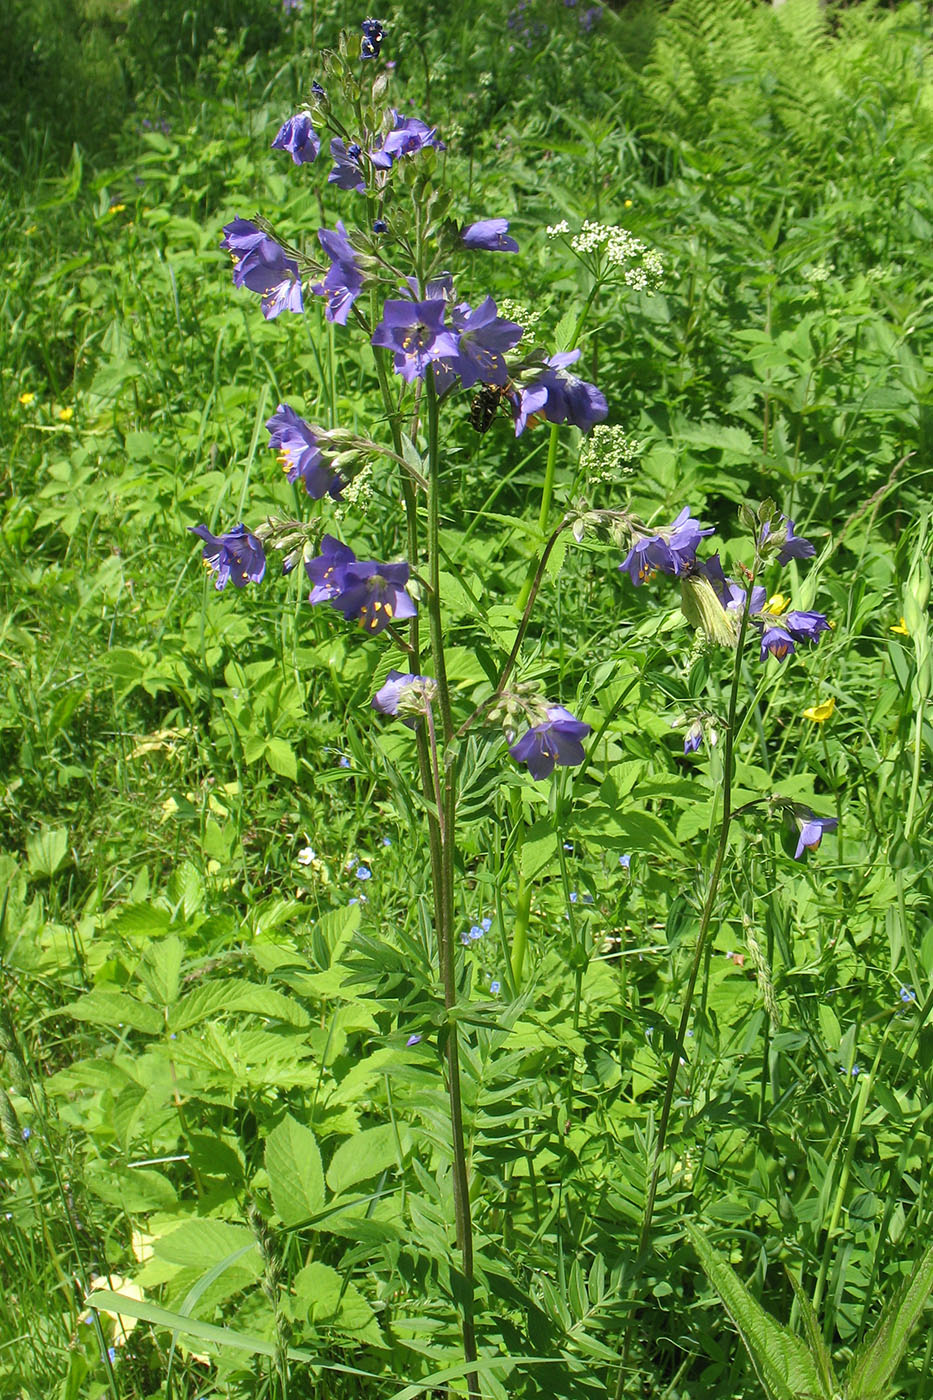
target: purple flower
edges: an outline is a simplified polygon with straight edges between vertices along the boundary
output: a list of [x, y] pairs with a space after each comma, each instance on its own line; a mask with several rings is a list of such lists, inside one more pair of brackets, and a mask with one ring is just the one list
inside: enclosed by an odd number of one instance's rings
[[805, 849], [817, 849], [821, 842], [824, 832], [836, 830], [838, 823], [838, 819], [833, 817], [827, 818], [817, 817], [810, 809], [801, 807], [795, 810], [794, 816], [798, 829], [798, 842], [795, 852], [795, 859], [800, 859]]
[[320, 150], [321, 141], [312, 126], [310, 117], [305, 113], [299, 113], [285, 121], [271, 145], [272, 149], [280, 149], [290, 152], [295, 165], [314, 162]]
[[409, 565], [404, 562], [384, 564], [373, 561], [359, 561], [350, 549], [329, 535], [325, 535], [322, 541], [322, 554], [307, 562], [305, 568], [314, 586], [310, 595], [311, 603], [327, 601], [348, 620], [358, 618], [361, 627], [375, 635], [393, 622], [406, 620], [414, 616], [417, 610], [405, 587], [409, 578]]
[[762, 628], [760, 658], [763, 663], [768, 653], [781, 660], [796, 650], [796, 644], [817, 642], [822, 632], [830, 629], [826, 615], [810, 611], [771, 612], [766, 605], [760, 612], [757, 621]]
[[319, 240], [332, 265], [322, 282], [312, 285], [313, 292], [324, 297], [326, 302], [325, 318], [340, 325], [345, 325], [352, 305], [362, 289], [363, 277], [355, 256], [355, 252], [346, 235], [346, 230], [342, 222], [338, 220], [335, 230], [319, 229], [318, 234]]
[[[496, 303], [488, 295], [474, 311], [465, 303], [455, 308], [452, 314], [452, 322], [458, 334], [458, 346], [456, 355], [443, 361], [444, 366], [451, 374], [459, 374], [463, 389], [468, 389], [479, 382], [503, 386], [509, 382], [509, 375], [503, 352], [511, 350], [524, 333], [519, 325], [498, 317]], [[439, 393], [448, 387], [446, 383], [438, 382]]]
[[348, 148], [340, 137], [333, 137], [330, 143], [330, 151], [335, 163], [328, 177], [328, 182], [333, 183], [339, 188], [345, 190], [353, 190], [364, 194], [366, 186], [361, 163], [362, 152], [360, 146], [352, 142]]
[[766, 545], [769, 540], [778, 545], [777, 562], [783, 567], [792, 559], [803, 559], [815, 556], [815, 546], [808, 540], [794, 534], [794, 521], [782, 514], [780, 527], [772, 533], [771, 524], [767, 520], [762, 526], [758, 542], [759, 552], [764, 554]]
[[516, 435], [520, 435], [531, 418], [540, 413], [549, 422], [559, 424], [568, 422], [585, 433], [608, 415], [608, 406], [605, 397], [596, 386], [566, 372], [566, 367], [578, 360], [581, 351], [555, 353], [532, 381], [518, 390], [512, 401]]
[[381, 146], [370, 152], [370, 159], [378, 168], [389, 169], [396, 158], [417, 153], [429, 145], [443, 150], [443, 143], [436, 138], [436, 128], [430, 127], [420, 119], [415, 117], [403, 117], [394, 109], [391, 114], [394, 122], [393, 128], [385, 137]]
[[377, 712], [391, 716], [399, 716], [408, 727], [415, 728], [420, 714], [426, 713], [427, 706], [436, 691], [436, 684], [432, 678], [415, 674], [390, 670], [385, 682], [372, 699], [371, 705]]
[[372, 337], [372, 344], [394, 350], [394, 368], [408, 382], [424, 376], [428, 364], [435, 360], [455, 356], [458, 348], [456, 336], [444, 328], [443, 322], [446, 306], [445, 300], [431, 300], [412, 302], [402, 299], [389, 299], [384, 304], [382, 321], [376, 328]]
[[683, 748], [684, 754], [697, 751], [703, 740], [703, 726], [701, 720], [694, 720], [687, 731], [684, 739]]
[[280, 403], [275, 414], [265, 423], [270, 435], [269, 448], [279, 451], [279, 458], [290, 482], [303, 481], [308, 495], [313, 499], [320, 499], [329, 494], [334, 500], [338, 498], [346, 483], [325, 457], [314, 429], [288, 405]]
[[313, 586], [309, 599], [312, 604], [330, 600], [339, 594], [342, 584], [343, 569], [347, 564], [356, 562], [356, 557], [352, 550], [334, 537], [328, 534], [323, 537], [321, 544], [321, 554], [305, 563], [306, 573]]
[[578, 720], [563, 706], [547, 707], [547, 722], [530, 728], [517, 743], [511, 746], [509, 751], [515, 762], [526, 763], [533, 778], [539, 780], [548, 777], [556, 764], [565, 766], [583, 763], [585, 756], [581, 741], [591, 732], [591, 726]]
[[619, 857], [619, 865], [628, 871], [630, 868], [631, 858], [631, 854], [624, 854]]
[[384, 23], [378, 19], [368, 18], [362, 22], [360, 27], [363, 32], [360, 56], [361, 60], [370, 60], [378, 57], [385, 35]]
[[[670, 526], [651, 535], [643, 536], [635, 542], [619, 568], [627, 573], [637, 587], [658, 570], [676, 576], [686, 574], [695, 563], [697, 546], [702, 538], [713, 533], [712, 529], [701, 530], [696, 520], [692, 519], [690, 507], [685, 507]], [[714, 556], [720, 577], [722, 572], [718, 565], [718, 556]]]
[[408, 1038], [406, 1042], [406, 1047], [412, 1047], [420, 1043], [422, 1036], [421, 1034], [415, 1033]]
[[603, 7], [598, 4], [590, 7], [579, 16], [579, 24], [581, 31], [587, 33], [591, 31], [597, 23], [601, 20]]
[[264, 575], [266, 563], [263, 547], [258, 538], [240, 522], [233, 529], [215, 537], [203, 523], [189, 529], [205, 542], [202, 556], [206, 565], [217, 574], [215, 587], [222, 591], [231, 580], [236, 588], [241, 588], [249, 581], [260, 582]]
[[261, 308], [266, 319], [273, 319], [285, 310], [299, 313], [304, 311], [299, 270], [296, 262], [288, 257], [279, 244], [247, 220], [236, 219], [224, 228], [224, 237], [220, 246], [230, 250], [234, 261], [234, 286], [246, 288], [261, 295]]
[[505, 218], [494, 218], [475, 222], [463, 227], [460, 235], [465, 246], [471, 249], [518, 252], [519, 246], [515, 239], [508, 235], [509, 223]]

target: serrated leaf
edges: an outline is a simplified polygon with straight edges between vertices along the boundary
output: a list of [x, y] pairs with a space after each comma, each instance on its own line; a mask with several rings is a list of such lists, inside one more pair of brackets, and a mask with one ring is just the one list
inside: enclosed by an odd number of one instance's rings
[[545, 818], [531, 825], [525, 834], [521, 848], [520, 865], [521, 875], [526, 882], [532, 881], [557, 855], [557, 836], [551, 819]]
[[327, 1184], [332, 1192], [339, 1193], [347, 1190], [359, 1182], [365, 1181], [396, 1165], [398, 1153], [396, 1131], [392, 1124], [384, 1124], [361, 1132], [341, 1143], [332, 1157], [327, 1173]]
[[252, 1244], [255, 1250], [254, 1255], [247, 1251], [242, 1257], [238, 1268], [255, 1278], [262, 1271], [262, 1263], [258, 1243], [249, 1228], [214, 1219], [193, 1218], [153, 1242], [153, 1252], [158, 1259], [184, 1267], [210, 1268], [234, 1253]]
[[831, 1396], [837, 1394], [838, 1388], [833, 1372], [831, 1356], [822, 1334], [817, 1315], [809, 1297], [791, 1271], [787, 1270], [787, 1276], [793, 1288], [803, 1322], [806, 1339], [815, 1363], [819, 1370], [826, 1395]]
[[290, 1115], [286, 1116], [267, 1137], [265, 1151], [265, 1164], [275, 1210], [286, 1226], [295, 1225], [308, 1219], [322, 1208], [324, 1201], [324, 1178], [319, 1149], [313, 1132]]
[[253, 1014], [285, 1021], [295, 1026], [304, 1027], [309, 1024], [309, 1016], [297, 1001], [270, 987], [238, 979], [211, 981], [192, 990], [173, 1009], [169, 1018], [169, 1029], [176, 1032], [218, 1015], [239, 1012]]
[[315, 1260], [299, 1271], [294, 1280], [293, 1310], [297, 1317], [308, 1318], [316, 1326], [327, 1326], [352, 1334], [360, 1340], [380, 1346], [382, 1338], [370, 1306], [352, 1283], [344, 1280], [335, 1269]]
[[904, 1356], [912, 1332], [919, 1321], [933, 1286], [933, 1243], [917, 1262], [909, 1277], [886, 1304], [878, 1321], [854, 1354], [847, 1372], [846, 1392], [847, 1400], [874, 1400], [877, 1396], [885, 1394]]
[[103, 988], [96, 988], [75, 1002], [66, 1005], [61, 1009], [75, 1019], [110, 1028], [125, 1026], [150, 1034], [157, 1034], [163, 1029], [163, 1018], [158, 1009], [140, 1002], [128, 994]]
[[797, 1400], [803, 1395], [829, 1399], [823, 1388], [819, 1369], [802, 1341], [768, 1314], [729, 1265], [716, 1252], [699, 1229], [687, 1222], [685, 1229], [703, 1269], [736, 1328], [748, 1352], [757, 1375], [771, 1400]]

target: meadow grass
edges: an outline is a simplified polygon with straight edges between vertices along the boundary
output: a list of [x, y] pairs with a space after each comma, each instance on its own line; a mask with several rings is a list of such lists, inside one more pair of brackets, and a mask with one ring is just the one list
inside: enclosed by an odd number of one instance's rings
[[[840, 1367], [929, 1238], [930, 1011], [933, 999], [928, 611], [933, 99], [930, 18], [922, 5], [770, 8], [689, 0], [600, 12], [537, 0], [502, 16], [483, 6], [387, 14], [392, 100], [438, 124], [457, 200], [477, 215], [506, 215], [522, 249], [462, 293], [513, 298], [564, 345], [589, 293], [585, 270], [546, 225], [625, 225], [663, 256], [662, 289], [596, 297], [580, 362], [638, 448], [630, 474], [594, 484], [569, 430], [558, 455], [552, 526], [580, 496], [666, 524], [684, 504], [716, 530], [727, 565], [742, 557], [736, 506], [771, 496], [817, 546], [816, 560], [781, 577], [796, 606], [826, 611], [834, 627], [815, 650], [742, 672], [748, 714], [736, 744], [736, 806], [774, 792], [839, 819], [818, 850], [794, 862], [795, 836], [754, 809], [737, 823], [697, 990], [659, 1182], [649, 1258], [637, 1250], [664, 1086], [716, 839], [722, 744], [684, 755], [684, 728], [695, 711], [721, 716], [726, 660], [698, 644], [661, 583], [633, 590], [607, 545], [555, 550], [521, 666], [600, 730], [586, 769], [532, 785], [495, 737], [469, 741], [462, 781], [457, 920], [491, 925], [462, 955], [463, 1085], [476, 1245], [480, 1386], [488, 1396], [754, 1397], [763, 1391], [683, 1228], [694, 1221], [775, 1318], [805, 1326], [797, 1280]], [[308, 604], [301, 574], [217, 593], [186, 527], [326, 513], [282, 479], [262, 425], [283, 399], [312, 421], [378, 435], [385, 425], [368, 357], [317, 310], [265, 323], [217, 247], [223, 223], [258, 212], [284, 228], [332, 227], [352, 199], [268, 151], [277, 128], [306, 94], [321, 49], [361, 18], [307, 2], [304, 15], [216, 34], [206, 7], [193, 6], [184, 52], [165, 30], [118, 52], [135, 99], [120, 128], [57, 148], [33, 126], [7, 142], [0, 220], [10, 263], [0, 304], [0, 437], [3, 441], [0, 917], [3, 1171], [0, 1390], [14, 1396], [389, 1396], [464, 1382], [456, 1313], [463, 1291], [452, 1247], [451, 1131], [436, 1045], [443, 1039], [419, 808], [405, 780], [409, 738], [371, 716], [369, 699], [404, 653], [379, 648]], [[546, 430], [514, 438], [504, 414], [479, 438], [463, 395], [448, 424], [440, 542], [451, 593], [447, 646], [452, 687], [470, 702], [516, 631], [515, 599], [537, 555]], [[406, 545], [389, 482], [377, 474], [361, 514], [376, 558], [399, 558]], [[95, 1279], [191, 1326], [134, 1324], [84, 1306]], [[933, 1385], [933, 1340], [919, 1332], [898, 1374], [899, 1394], [925, 1400]], [[516, 975], [515, 927], [528, 948]]]

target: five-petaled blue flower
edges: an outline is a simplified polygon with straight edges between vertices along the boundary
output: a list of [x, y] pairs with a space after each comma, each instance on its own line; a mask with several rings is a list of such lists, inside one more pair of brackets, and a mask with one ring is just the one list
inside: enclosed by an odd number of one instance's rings
[[273, 149], [281, 149], [290, 153], [295, 164], [313, 163], [319, 153], [321, 142], [312, 125], [310, 116], [305, 113], [299, 113], [286, 120], [281, 127], [275, 139], [271, 144]]
[[330, 151], [335, 163], [328, 177], [328, 183], [332, 183], [341, 189], [364, 193], [366, 187], [362, 167], [362, 150], [358, 144], [353, 143], [348, 147], [340, 137], [333, 137], [330, 143]]
[[583, 763], [585, 759], [582, 741], [591, 731], [591, 726], [578, 720], [562, 706], [549, 706], [546, 712], [548, 721], [530, 728], [508, 751], [518, 763], [526, 763], [534, 780], [546, 779], [552, 772], [556, 764], [565, 766]]
[[370, 158], [375, 166], [381, 169], [389, 169], [394, 160], [403, 156], [416, 154], [428, 146], [443, 149], [443, 144], [436, 136], [436, 128], [428, 126], [425, 122], [416, 117], [403, 117], [394, 109], [391, 114], [394, 122], [392, 130], [388, 133], [379, 147], [370, 152]]
[[[415, 728], [420, 713], [426, 713], [427, 706], [436, 689], [436, 684], [432, 678], [411, 673], [402, 673], [396, 670], [390, 670], [385, 682], [373, 697], [371, 705], [377, 712], [394, 717], [399, 715], [400, 703], [402, 707], [401, 719], [408, 727]], [[388, 838], [384, 838], [384, 844], [391, 844]]]
[[270, 448], [278, 451], [280, 460], [289, 482], [303, 481], [308, 495], [313, 499], [320, 499], [329, 494], [334, 499], [338, 498], [346, 483], [324, 455], [314, 429], [288, 405], [280, 403], [275, 414], [265, 423], [270, 435]]
[[261, 309], [266, 319], [273, 319], [285, 310], [299, 313], [304, 311], [300, 275], [297, 263], [287, 255], [282, 247], [250, 221], [235, 219], [231, 224], [224, 226], [224, 237], [220, 246], [230, 250], [234, 263], [234, 286], [243, 287], [261, 296]]
[[509, 221], [503, 218], [495, 218], [476, 221], [463, 227], [460, 233], [462, 241], [467, 248], [498, 251], [519, 252], [519, 246], [515, 239], [508, 235]]
[[424, 377], [428, 364], [436, 360], [456, 356], [458, 348], [457, 337], [444, 327], [444, 316], [447, 303], [443, 299], [414, 302], [404, 299], [389, 299], [384, 304], [382, 321], [375, 329], [372, 338], [373, 345], [386, 347], [394, 352], [394, 369], [408, 382]]
[[644, 535], [635, 542], [619, 568], [627, 573], [637, 587], [658, 570], [676, 576], [685, 575], [695, 563], [697, 546], [702, 538], [713, 533], [712, 528], [703, 530], [691, 516], [691, 507], [685, 507], [670, 526], [651, 535]]
[[406, 620], [416, 615], [417, 609], [406, 588], [410, 572], [408, 563], [380, 563], [376, 561], [359, 561], [351, 550], [333, 537], [325, 534], [322, 541], [322, 554], [305, 563], [308, 576], [314, 586], [309, 598], [312, 603], [327, 601], [348, 620], [356, 618], [366, 631], [376, 634], [391, 623]]
[[794, 521], [783, 515], [778, 529], [772, 532], [770, 522], [765, 522], [761, 529], [758, 542], [759, 552], [765, 554], [766, 546], [773, 533], [781, 542], [777, 555], [777, 563], [783, 567], [792, 559], [805, 559], [815, 556], [815, 546], [808, 540], [794, 533]]
[[435, 371], [438, 392], [443, 392], [453, 381], [453, 376], [459, 375], [463, 389], [469, 389], [479, 382], [505, 387], [509, 381], [509, 372], [504, 356], [523, 336], [520, 325], [498, 317], [496, 303], [488, 295], [474, 310], [465, 302], [452, 309], [451, 318], [457, 337], [457, 352], [453, 357], [445, 358]]
[[250, 581], [259, 583], [264, 576], [266, 564], [263, 546], [257, 537], [240, 522], [233, 529], [215, 537], [204, 523], [188, 528], [205, 542], [202, 556], [206, 566], [217, 574], [215, 587], [222, 591], [231, 580], [238, 589]]
[[605, 419], [608, 413], [608, 405], [604, 395], [596, 386], [567, 372], [567, 367], [578, 359], [581, 353], [579, 349], [552, 355], [531, 381], [523, 385], [510, 395], [516, 435], [520, 435], [531, 420], [541, 418], [556, 424], [569, 423], [585, 433], [589, 432], [596, 423]]
[[318, 231], [318, 238], [331, 261], [331, 266], [323, 281], [312, 286], [312, 292], [325, 298], [325, 318], [337, 324], [345, 325], [352, 305], [363, 288], [363, 276], [342, 222], [338, 220], [334, 231], [323, 228]]
[[838, 819], [834, 817], [824, 818], [818, 817], [807, 808], [802, 807], [795, 810], [794, 816], [798, 829], [798, 842], [795, 852], [795, 859], [800, 859], [805, 849], [818, 849], [824, 833], [834, 831], [838, 825]]

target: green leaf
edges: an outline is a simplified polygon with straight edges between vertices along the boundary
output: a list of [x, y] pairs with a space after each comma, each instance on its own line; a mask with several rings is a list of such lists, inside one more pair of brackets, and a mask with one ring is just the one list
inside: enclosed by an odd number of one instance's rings
[[792, 1272], [788, 1269], [787, 1276], [793, 1288], [804, 1326], [805, 1336], [815, 1363], [819, 1370], [825, 1394], [831, 1396], [836, 1394], [839, 1388], [833, 1372], [831, 1356], [823, 1337], [818, 1318], [810, 1299]]
[[917, 1262], [910, 1276], [885, 1306], [877, 1323], [854, 1354], [847, 1372], [847, 1400], [873, 1400], [886, 1392], [904, 1356], [911, 1333], [919, 1321], [933, 1285], [933, 1243]]
[[88, 1187], [98, 1198], [122, 1212], [139, 1213], [155, 1210], [169, 1210], [177, 1204], [177, 1195], [171, 1182], [159, 1171], [144, 1169], [120, 1169], [109, 1163], [97, 1162], [87, 1166], [85, 1179]]
[[[210, 1268], [235, 1253], [243, 1252], [238, 1267], [256, 1278], [263, 1268], [258, 1244], [252, 1232], [244, 1226], [234, 1225], [217, 1219], [191, 1218], [170, 1233], [159, 1238], [153, 1243], [153, 1252], [157, 1258], [182, 1267]], [[251, 1255], [245, 1249], [251, 1243], [256, 1252]]]
[[34, 874], [52, 877], [64, 862], [68, 849], [68, 832], [66, 828], [57, 828], [53, 829], [43, 828], [38, 834], [27, 839], [26, 845], [29, 870]]
[[520, 866], [523, 879], [528, 882], [532, 881], [548, 864], [557, 855], [557, 838], [552, 818], [545, 818], [534, 823], [525, 834], [521, 849]]
[[396, 1165], [398, 1152], [395, 1128], [389, 1123], [360, 1132], [343, 1142], [334, 1153], [327, 1171], [327, 1185], [333, 1193], [343, 1192], [359, 1182], [367, 1180]]
[[824, 1390], [818, 1366], [801, 1340], [781, 1325], [763, 1309], [734, 1271], [714, 1250], [699, 1229], [688, 1223], [685, 1230], [707, 1276], [739, 1333], [748, 1352], [757, 1375], [771, 1400], [798, 1400], [802, 1395], [830, 1398]]
[[265, 740], [265, 754], [267, 761], [274, 772], [288, 779], [293, 782], [297, 780], [297, 761], [294, 751], [289, 743], [282, 739], [272, 737]]
[[296, 1026], [305, 1027], [309, 1022], [308, 1015], [297, 1001], [270, 987], [239, 979], [211, 981], [195, 988], [180, 1001], [170, 1014], [169, 1029], [178, 1032], [213, 1017], [237, 1012], [253, 1014], [284, 1021]]
[[163, 1019], [158, 1009], [140, 1002], [126, 993], [97, 987], [76, 1002], [65, 1005], [61, 1010], [78, 1020], [113, 1029], [125, 1026], [151, 1034], [158, 1034], [163, 1028]]
[[328, 1326], [352, 1334], [360, 1340], [380, 1346], [382, 1339], [371, 1308], [355, 1286], [344, 1280], [336, 1270], [322, 1263], [314, 1261], [299, 1271], [294, 1280], [294, 1295], [292, 1309], [296, 1317], [307, 1318], [316, 1326]]
[[267, 1137], [265, 1151], [265, 1164], [275, 1211], [287, 1227], [307, 1220], [322, 1208], [324, 1201], [324, 1180], [320, 1154], [314, 1134], [290, 1115], [286, 1116]]

